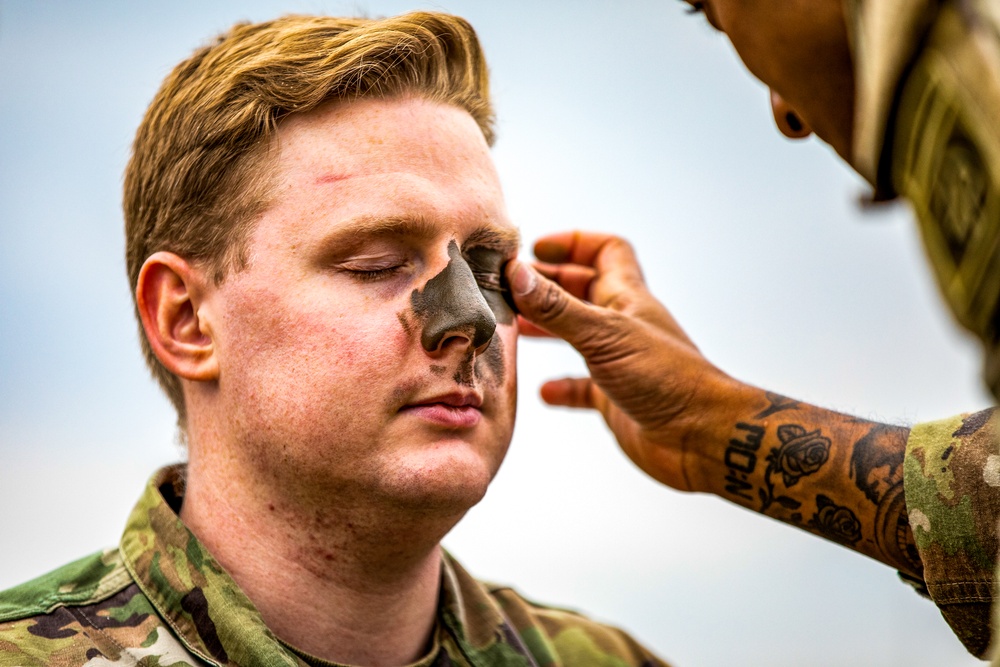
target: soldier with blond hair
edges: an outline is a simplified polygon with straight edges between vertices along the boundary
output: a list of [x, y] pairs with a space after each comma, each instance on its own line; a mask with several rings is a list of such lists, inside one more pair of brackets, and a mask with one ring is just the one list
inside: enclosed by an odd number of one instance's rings
[[502, 287], [502, 265], [517, 253], [519, 233], [509, 220], [489, 150], [494, 133], [486, 65], [474, 32], [464, 20], [443, 14], [417, 13], [380, 20], [293, 16], [255, 25], [238, 25], [173, 69], [150, 106], [137, 134], [125, 179], [126, 259], [147, 363], [177, 409], [190, 460], [155, 473], [129, 519], [119, 545], [0, 594], [0, 665], [408, 665], [662, 665], [627, 634], [572, 613], [531, 604], [509, 588], [479, 583], [441, 549], [440, 540], [484, 494], [505, 455], [515, 421], [517, 323]]

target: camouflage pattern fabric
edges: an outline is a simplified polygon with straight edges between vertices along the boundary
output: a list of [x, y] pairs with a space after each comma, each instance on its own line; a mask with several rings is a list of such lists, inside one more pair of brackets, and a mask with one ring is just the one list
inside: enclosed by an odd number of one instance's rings
[[1000, 4], [992, 0], [846, 0], [856, 65], [857, 91], [852, 165], [876, 186], [878, 199], [904, 195], [913, 204], [927, 254], [944, 297], [957, 320], [984, 343], [984, 381], [1000, 400]]
[[[326, 664], [287, 647], [268, 630], [252, 603], [177, 517], [183, 494], [183, 467], [174, 465], [155, 474], [129, 519], [119, 548], [91, 555], [35, 580], [0, 594], [0, 667], [104, 667], [128, 665], [146, 667], [215, 666], [272, 667]], [[442, 563], [442, 583], [437, 626], [432, 649], [416, 667], [476, 666], [555, 667], [561, 665], [613, 667], [658, 667], [664, 664], [620, 630], [592, 622], [576, 614], [529, 603], [508, 587], [485, 586], [472, 578], [448, 555]]]
[[884, 147], [898, 83], [920, 45], [922, 35], [939, 4], [939, 0], [843, 0], [855, 66], [855, 113], [851, 165], [872, 184], [881, 187], [879, 176]]
[[988, 652], [991, 634], [991, 604], [996, 598], [994, 575], [998, 555], [997, 519], [1000, 515], [1000, 456], [997, 452], [997, 412], [992, 409], [915, 426], [911, 431], [904, 461], [904, 488], [909, 520], [924, 569], [924, 582], [927, 592], [953, 630], [970, 652], [981, 657]]

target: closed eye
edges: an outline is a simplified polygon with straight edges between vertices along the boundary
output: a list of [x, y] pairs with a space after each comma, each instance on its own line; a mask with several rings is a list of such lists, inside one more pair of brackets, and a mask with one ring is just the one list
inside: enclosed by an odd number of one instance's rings
[[500, 280], [500, 274], [495, 272], [485, 272], [473, 270], [473, 275], [480, 288], [495, 291], [503, 291]]
[[362, 282], [374, 282], [391, 277], [400, 271], [404, 267], [400, 266], [396, 266], [381, 269], [367, 270], [345, 269], [352, 277]]
[[387, 280], [408, 269], [411, 265], [410, 259], [395, 253], [386, 255], [380, 253], [375, 255], [361, 256], [356, 256], [335, 265], [337, 270], [346, 274], [351, 278], [359, 282], [367, 283]]

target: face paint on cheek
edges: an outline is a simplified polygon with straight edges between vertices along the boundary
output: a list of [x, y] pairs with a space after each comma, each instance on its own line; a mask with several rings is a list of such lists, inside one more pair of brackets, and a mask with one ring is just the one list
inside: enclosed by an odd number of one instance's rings
[[499, 386], [503, 384], [505, 376], [504, 342], [500, 336], [494, 336], [486, 350], [476, 355], [474, 350], [470, 350], [468, 354], [460, 363], [453, 376], [453, 380], [460, 385], [472, 387], [478, 383]]
[[411, 295], [411, 307], [422, 326], [421, 339], [422, 346], [429, 352], [437, 351], [451, 336], [459, 335], [467, 337], [474, 348], [480, 348], [490, 341], [496, 328], [497, 319], [479, 287], [469, 266], [463, 258], [456, 242], [451, 240], [448, 247], [449, 261], [445, 269], [428, 281], [422, 289], [413, 291]]
[[403, 330], [407, 336], [412, 335], [412, 328], [411, 324], [407, 315], [404, 311], [399, 311], [396, 315], [399, 322]]
[[506, 261], [504, 256], [501, 252], [486, 248], [474, 248], [468, 252], [470, 265], [473, 272], [477, 277], [482, 294], [494, 315], [498, 323], [509, 324], [513, 322], [515, 312], [509, 286], [504, 275], [503, 270]]
[[495, 335], [489, 346], [484, 353], [479, 356], [476, 365], [476, 373], [477, 377], [483, 377], [483, 367], [492, 375], [492, 379], [498, 386], [503, 385], [505, 376], [505, 365], [504, 344], [501, 336]]
[[452, 378], [456, 383], [462, 386], [474, 387], [478, 378], [475, 350], [470, 348], [465, 358], [462, 359]]

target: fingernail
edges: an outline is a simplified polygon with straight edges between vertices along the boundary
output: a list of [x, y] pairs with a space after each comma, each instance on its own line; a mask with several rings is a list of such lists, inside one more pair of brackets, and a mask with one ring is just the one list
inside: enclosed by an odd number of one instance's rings
[[535, 271], [530, 267], [520, 262], [518, 262], [513, 275], [511, 283], [511, 287], [514, 293], [519, 296], [523, 296], [532, 292], [537, 285], [538, 280]]

